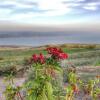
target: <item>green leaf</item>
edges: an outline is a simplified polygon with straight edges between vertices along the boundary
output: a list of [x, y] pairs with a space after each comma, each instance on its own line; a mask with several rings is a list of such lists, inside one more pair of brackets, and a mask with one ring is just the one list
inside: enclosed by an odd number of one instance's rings
[[52, 84], [50, 82], [46, 82], [46, 85], [45, 86], [47, 94], [48, 100], [53, 100], [53, 91]]

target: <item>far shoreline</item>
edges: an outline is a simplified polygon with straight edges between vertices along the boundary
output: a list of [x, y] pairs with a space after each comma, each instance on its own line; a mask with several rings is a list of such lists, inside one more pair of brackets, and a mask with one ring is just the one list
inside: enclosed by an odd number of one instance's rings
[[91, 44], [87, 43], [88, 44], [84, 43], [65, 43], [63, 44], [50, 44], [37, 46], [33, 46], [23, 45], [0, 45], [0, 50], [19, 50], [32, 49], [41, 49], [49, 47], [77, 47], [75, 48], [80, 47], [84, 47], [91, 46], [100, 47], [100, 44], [90, 43]]

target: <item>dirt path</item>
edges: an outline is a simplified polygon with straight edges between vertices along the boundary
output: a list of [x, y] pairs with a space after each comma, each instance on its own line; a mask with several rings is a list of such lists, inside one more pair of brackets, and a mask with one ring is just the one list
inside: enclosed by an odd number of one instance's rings
[[[6, 85], [6, 82], [5, 82], [3, 77], [1, 77], [0, 80], [0, 100], [6, 100], [4, 98], [4, 94], [3, 93], [5, 89]], [[16, 85], [20, 86], [24, 83], [25, 79], [26, 78], [15, 78], [14, 81]]]

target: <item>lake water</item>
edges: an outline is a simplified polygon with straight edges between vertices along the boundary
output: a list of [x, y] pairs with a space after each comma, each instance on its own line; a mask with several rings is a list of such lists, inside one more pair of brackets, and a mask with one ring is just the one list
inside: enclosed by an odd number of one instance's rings
[[30, 36], [26, 35], [27, 36], [22, 35], [24, 36], [16, 36], [16, 35], [12, 37], [13, 36], [9, 37], [10, 36], [6, 37], [0, 37], [0, 45], [18, 45], [33, 46], [37, 46], [49, 44], [56, 44], [71, 43], [92, 43], [90, 44], [95, 43], [100, 44], [100, 33], [62, 33], [64, 34], [60, 33], [58, 35], [56, 34], [51, 33], [51, 36], [49, 32], [49, 36], [47, 32], [45, 36], [44, 33], [42, 36], [42, 33], [38, 33], [40, 34], [34, 36], [34, 34]]

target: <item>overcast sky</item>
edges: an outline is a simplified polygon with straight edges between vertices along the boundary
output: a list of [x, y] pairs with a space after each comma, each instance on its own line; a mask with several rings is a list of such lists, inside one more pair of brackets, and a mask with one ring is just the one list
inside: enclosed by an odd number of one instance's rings
[[[84, 30], [86, 29], [90, 31], [90, 30], [99, 31], [100, 33], [100, 0], [0, 0], [0, 30], [14, 30], [19, 29], [34, 30], [38, 30], [39, 27], [41, 31], [42, 30], [51, 30], [51, 28], [54, 30], [65, 30], [69, 29], [80, 30]], [[44, 28], [46, 27], [47, 29]], [[36, 28], [33, 28], [34, 27]]]

